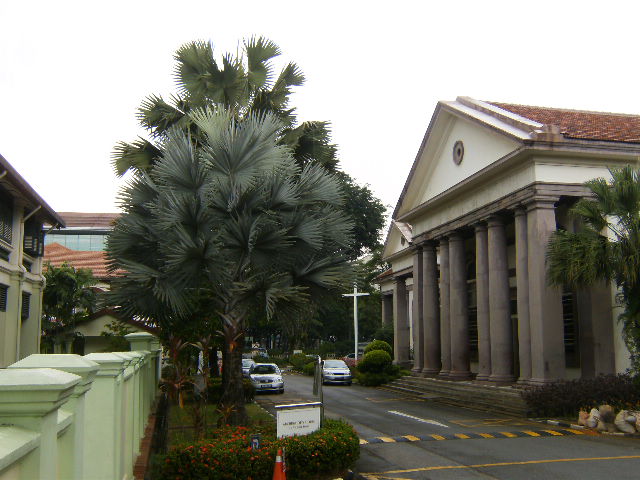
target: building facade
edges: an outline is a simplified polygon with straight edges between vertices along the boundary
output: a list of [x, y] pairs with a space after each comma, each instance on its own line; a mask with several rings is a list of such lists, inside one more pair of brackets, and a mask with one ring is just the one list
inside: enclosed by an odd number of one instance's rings
[[42, 258], [44, 250], [44, 235], [43, 224], [64, 225], [63, 220], [35, 191], [1, 155], [0, 158], [0, 369], [31, 354], [39, 353], [42, 304], [42, 293], [45, 283], [42, 274]]
[[573, 231], [580, 227], [567, 212], [575, 202], [589, 193], [582, 183], [590, 179], [609, 176], [609, 169], [629, 164], [640, 167], [640, 116], [567, 110], [485, 102], [461, 96], [456, 101], [439, 102], [396, 207], [385, 245], [384, 257], [392, 268], [379, 278], [383, 299], [383, 318], [394, 323], [396, 363], [410, 365], [415, 373], [449, 379], [470, 379], [497, 383], [542, 384], [565, 378], [577, 378], [624, 371], [630, 363], [618, 323], [614, 291], [610, 285], [596, 285], [576, 291], [550, 286], [546, 278], [545, 260], [547, 241], [557, 228]]

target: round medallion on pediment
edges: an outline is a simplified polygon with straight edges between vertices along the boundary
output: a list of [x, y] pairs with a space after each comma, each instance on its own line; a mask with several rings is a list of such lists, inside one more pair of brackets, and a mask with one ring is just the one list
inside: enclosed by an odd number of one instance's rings
[[456, 141], [453, 147], [453, 152], [452, 152], [454, 164], [458, 165], [461, 163], [464, 156], [464, 146], [462, 140], [457, 140], [459, 141]]

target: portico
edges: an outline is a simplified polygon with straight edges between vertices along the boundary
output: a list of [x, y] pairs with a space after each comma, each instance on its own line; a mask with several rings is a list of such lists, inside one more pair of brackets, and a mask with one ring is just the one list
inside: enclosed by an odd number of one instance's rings
[[[625, 370], [629, 355], [621, 341], [613, 305], [612, 287], [603, 285], [572, 291], [547, 285], [545, 262], [547, 240], [557, 228], [572, 229], [577, 228], [567, 211], [576, 200], [587, 194], [583, 181], [608, 174], [608, 167], [637, 162], [640, 151], [640, 117], [626, 116], [638, 120], [638, 141], [598, 138], [598, 122], [616, 122], [612, 115], [581, 111], [579, 118], [562, 110], [492, 104], [462, 97], [453, 102], [439, 102], [395, 211], [383, 254], [393, 267], [380, 281], [383, 298], [393, 298], [395, 362], [409, 366], [415, 374], [454, 380], [470, 379], [497, 384], [542, 384], [565, 378], [588, 377]], [[596, 125], [591, 132], [566, 123], [582, 121], [586, 118]], [[544, 116], [559, 124], [536, 121]], [[407, 288], [412, 290], [412, 303], [408, 304]], [[610, 132], [609, 124], [600, 128]]]

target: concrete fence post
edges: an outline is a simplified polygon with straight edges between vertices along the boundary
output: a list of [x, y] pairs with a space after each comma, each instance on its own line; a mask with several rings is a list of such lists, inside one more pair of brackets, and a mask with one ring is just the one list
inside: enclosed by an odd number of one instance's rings
[[135, 377], [136, 365], [138, 362], [138, 356], [133, 354], [133, 352], [113, 352], [113, 354], [121, 357], [125, 363], [126, 367], [123, 376], [120, 416], [121, 424], [120, 450], [121, 468], [123, 472], [129, 472], [133, 470], [134, 458], [134, 433], [135, 401]]
[[18, 369], [8, 369], [0, 370], [0, 423], [18, 426], [39, 434], [39, 447], [24, 458], [19, 471], [19, 479], [57, 480], [58, 476], [58, 409], [71, 397], [74, 387], [82, 380], [79, 376], [58, 370], [46, 368], [39, 368], [26, 371]]
[[75, 386], [69, 399], [62, 409], [74, 415], [67, 433], [63, 435], [59, 441], [59, 478], [82, 480], [88, 478], [84, 470], [84, 448], [86, 441], [85, 437], [86, 433], [85, 397], [87, 392], [91, 387], [99, 367], [96, 363], [74, 354], [33, 354], [7, 367], [12, 369], [51, 368], [77, 375], [81, 378]]
[[87, 427], [89, 431], [93, 433], [92, 438], [88, 439], [85, 448], [85, 470], [87, 479], [96, 480], [111, 480], [124, 478], [125, 473], [121, 456], [122, 428], [122, 397], [124, 370], [130, 362], [121, 356], [111, 353], [91, 353], [83, 357], [98, 364], [98, 371], [91, 390], [87, 393], [86, 404]]

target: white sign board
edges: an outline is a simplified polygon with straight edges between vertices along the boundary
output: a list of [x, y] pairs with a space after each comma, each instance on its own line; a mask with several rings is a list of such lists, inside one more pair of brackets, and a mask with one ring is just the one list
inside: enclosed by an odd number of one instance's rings
[[277, 416], [277, 438], [299, 435], [306, 435], [320, 429], [321, 423], [321, 404], [318, 402], [307, 404], [281, 405], [276, 406]]

